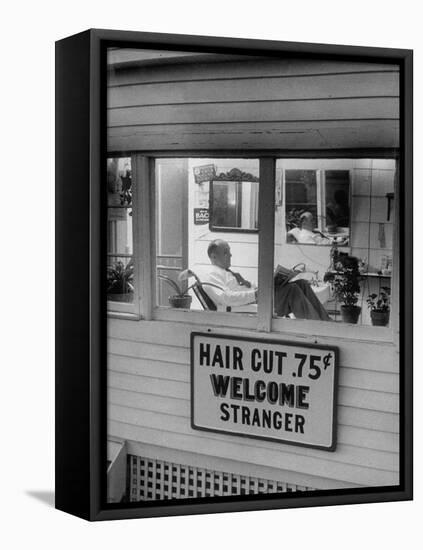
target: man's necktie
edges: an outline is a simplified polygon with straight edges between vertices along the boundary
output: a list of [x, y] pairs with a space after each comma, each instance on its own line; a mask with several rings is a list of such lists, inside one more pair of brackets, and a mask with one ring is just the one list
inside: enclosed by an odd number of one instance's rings
[[234, 272], [231, 269], [227, 268], [226, 271], [232, 274], [235, 278], [237, 282], [240, 286], [246, 286], [247, 288], [251, 288], [251, 286], [252, 286], [250, 282], [244, 279], [240, 273]]

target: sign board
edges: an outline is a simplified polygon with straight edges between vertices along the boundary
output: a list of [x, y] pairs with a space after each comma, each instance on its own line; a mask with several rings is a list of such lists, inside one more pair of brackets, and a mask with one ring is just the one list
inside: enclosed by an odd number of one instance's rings
[[334, 451], [336, 444], [336, 414], [337, 348], [271, 340], [252, 339], [233, 336], [197, 333], [191, 333], [191, 428], [270, 440]]
[[194, 225], [199, 225], [208, 224], [209, 222], [209, 209], [207, 208], [194, 208]]
[[210, 165], [197, 166], [193, 168], [195, 183], [199, 184], [199, 183], [212, 181], [216, 175], [216, 170], [214, 164], [208, 164]]

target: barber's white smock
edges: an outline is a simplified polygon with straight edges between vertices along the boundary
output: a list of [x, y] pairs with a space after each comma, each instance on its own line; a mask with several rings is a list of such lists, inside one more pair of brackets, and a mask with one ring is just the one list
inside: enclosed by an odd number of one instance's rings
[[248, 288], [239, 284], [233, 274], [220, 267], [215, 265], [211, 265], [208, 271], [202, 278], [203, 282], [208, 282], [220, 286], [222, 290], [206, 285], [203, 288], [217, 306], [218, 311], [226, 311], [226, 308], [229, 307], [238, 309], [238, 306], [245, 306], [249, 304], [254, 304], [250, 306], [252, 311], [256, 308], [255, 304], [255, 287]]

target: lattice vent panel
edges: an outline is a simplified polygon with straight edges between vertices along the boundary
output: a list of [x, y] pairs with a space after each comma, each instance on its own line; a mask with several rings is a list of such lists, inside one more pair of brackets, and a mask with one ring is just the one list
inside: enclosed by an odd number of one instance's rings
[[266, 479], [193, 467], [179, 464], [145, 458], [132, 455], [128, 455], [128, 461], [129, 501], [134, 502], [141, 500], [156, 500], [238, 495], [281, 493], [299, 491], [311, 491], [313, 488]]

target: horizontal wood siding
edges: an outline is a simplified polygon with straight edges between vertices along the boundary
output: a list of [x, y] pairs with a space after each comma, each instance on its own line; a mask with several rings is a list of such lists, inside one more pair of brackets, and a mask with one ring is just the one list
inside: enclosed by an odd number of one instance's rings
[[[334, 453], [259, 440], [193, 430], [190, 425], [190, 394], [189, 339], [191, 331], [200, 330], [198, 325], [152, 321], [127, 321], [109, 318], [108, 373], [108, 429], [110, 437], [128, 440], [130, 445], [151, 445], [172, 450], [174, 454], [192, 458], [198, 467], [206, 467], [211, 456], [216, 463], [229, 461], [235, 469], [237, 464], [258, 471], [262, 468], [277, 472], [283, 471], [287, 482], [304, 484], [310, 477], [314, 479], [317, 488], [383, 485], [397, 484], [399, 468], [399, 388], [397, 355], [393, 345], [339, 341], [335, 338], [321, 338], [318, 343], [340, 346], [340, 359], [337, 415], [338, 419], [338, 446]], [[214, 332], [237, 334], [236, 330], [222, 328]], [[251, 334], [260, 339], [256, 332]], [[244, 330], [242, 335], [250, 335]]]
[[387, 65], [288, 60], [253, 60], [248, 61], [201, 63], [184, 63], [172, 65], [135, 66], [110, 71], [108, 93], [108, 146], [110, 151], [150, 150], [168, 150], [280, 148], [315, 148], [398, 147], [399, 93], [398, 67]]

